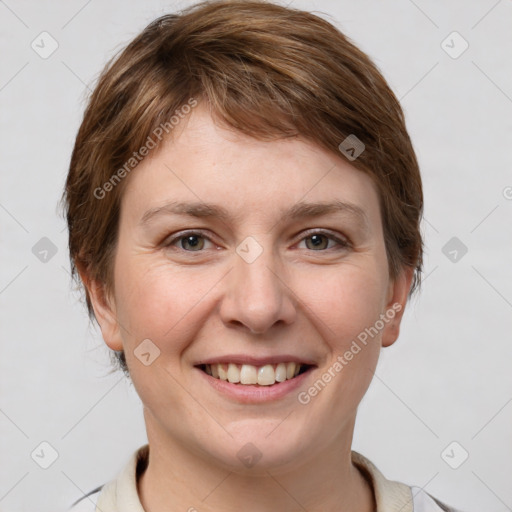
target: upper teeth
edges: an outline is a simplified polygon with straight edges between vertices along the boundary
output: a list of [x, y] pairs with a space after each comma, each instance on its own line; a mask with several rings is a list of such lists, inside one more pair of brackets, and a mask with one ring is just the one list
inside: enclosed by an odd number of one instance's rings
[[277, 382], [282, 382], [295, 376], [300, 372], [302, 365], [294, 362], [280, 363], [276, 365], [267, 364], [259, 367], [248, 364], [238, 365], [233, 363], [225, 364], [205, 364], [205, 372], [215, 378], [233, 383], [248, 384], [271, 385]]

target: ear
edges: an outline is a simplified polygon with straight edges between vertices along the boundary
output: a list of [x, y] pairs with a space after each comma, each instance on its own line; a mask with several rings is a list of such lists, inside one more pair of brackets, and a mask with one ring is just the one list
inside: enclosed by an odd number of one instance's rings
[[395, 279], [390, 281], [387, 298], [385, 312], [385, 326], [382, 333], [381, 341], [382, 347], [387, 347], [393, 344], [397, 339], [399, 335], [401, 322], [405, 309], [409, 292], [414, 274], [414, 267], [404, 267], [399, 276]]
[[78, 267], [79, 274], [85, 287], [87, 288], [96, 319], [100, 327], [103, 338], [107, 346], [113, 350], [119, 351], [123, 350], [122, 340], [116, 314], [115, 304], [113, 299], [106, 296], [104, 284], [96, 280], [90, 278], [87, 272], [82, 268]]

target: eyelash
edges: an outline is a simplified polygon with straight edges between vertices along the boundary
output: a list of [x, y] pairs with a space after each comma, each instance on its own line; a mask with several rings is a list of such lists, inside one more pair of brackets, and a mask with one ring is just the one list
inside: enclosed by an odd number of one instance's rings
[[[313, 230], [306, 231], [300, 241], [302, 241], [314, 235], [322, 235], [337, 243], [339, 247], [316, 250], [309, 250], [313, 252], [325, 252], [333, 250], [345, 250], [351, 247], [349, 240], [343, 240], [332, 234], [331, 232], [319, 229], [311, 229]], [[164, 247], [172, 247], [173, 244], [181, 240], [191, 236], [198, 236], [207, 240], [213, 243], [212, 239], [201, 231], [183, 231], [185, 232], [178, 233], [164, 243]], [[189, 253], [200, 253], [205, 250], [189, 251], [181, 248], [177, 248], [182, 251]]]

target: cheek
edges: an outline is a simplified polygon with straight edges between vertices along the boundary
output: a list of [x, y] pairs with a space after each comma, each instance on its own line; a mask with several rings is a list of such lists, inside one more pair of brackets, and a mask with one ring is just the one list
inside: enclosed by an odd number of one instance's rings
[[333, 350], [344, 351], [359, 334], [375, 323], [382, 311], [384, 300], [385, 282], [376, 265], [347, 265], [334, 269], [327, 278], [325, 270], [320, 269], [308, 273], [307, 284], [301, 280], [300, 295], [304, 303], [318, 321], [319, 328], [321, 327]]
[[[133, 265], [125, 275], [127, 277], [117, 289], [116, 298], [119, 302], [119, 323], [126, 327], [123, 331], [123, 345], [127, 363], [133, 383], [144, 404], [153, 411], [166, 410], [170, 407], [179, 409], [187, 406], [179, 392], [162, 393], [163, 389], [175, 389], [175, 377], [182, 372], [182, 355], [195, 337], [201, 323], [197, 317], [205, 307], [201, 300], [211, 285], [196, 286], [196, 280], [192, 278], [190, 273], [179, 272], [164, 265], [148, 265], [141, 261], [138, 265]], [[150, 353], [150, 361], [147, 367], [141, 357], [146, 352]]]
[[119, 285], [116, 289], [116, 299], [118, 319], [128, 332], [123, 336], [127, 346], [132, 346], [147, 338], [151, 339], [161, 350], [179, 352], [192, 336], [197, 325], [195, 320], [202, 310], [209, 291], [215, 284], [213, 272], [192, 272], [190, 268], [172, 268], [168, 263], [148, 262], [144, 257], [137, 261], [119, 260]]

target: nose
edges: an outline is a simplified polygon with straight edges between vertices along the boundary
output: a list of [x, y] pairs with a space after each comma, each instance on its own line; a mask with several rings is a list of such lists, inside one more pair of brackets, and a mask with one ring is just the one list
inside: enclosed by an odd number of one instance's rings
[[248, 262], [238, 254], [234, 254], [234, 267], [226, 277], [227, 281], [225, 293], [220, 309], [221, 318], [226, 325], [244, 327], [254, 334], [263, 334], [274, 326], [291, 324], [296, 316], [296, 311], [294, 295], [290, 285], [287, 281], [283, 265], [273, 253], [270, 248], [264, 248], [261, 254], [253, 262]]

